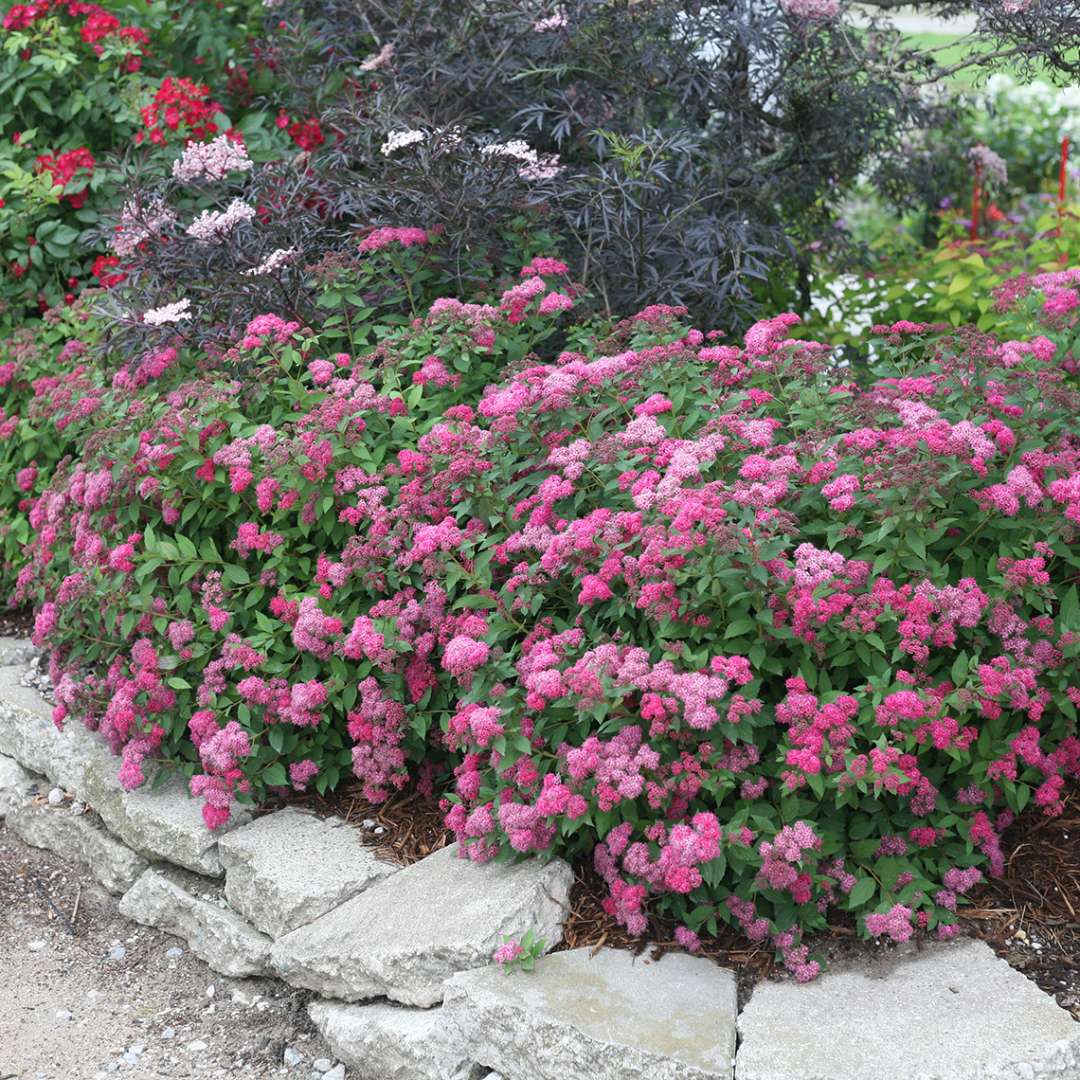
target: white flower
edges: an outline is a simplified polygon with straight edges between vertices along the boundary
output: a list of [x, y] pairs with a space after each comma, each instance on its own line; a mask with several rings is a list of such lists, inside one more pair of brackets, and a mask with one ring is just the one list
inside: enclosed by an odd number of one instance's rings
[[142, 320], [145, 325], [158, 326], [178, 322], [192, 317], [188, 309], [190, 305], [190, 299], [186, 298], [159, 308], [149, 310], [144, 313]]
[[293, 262], [298, 254], [296, 247], [286, 249], [275, 249], [260, 265], [241, 272], [245, 276], [258, 276], [270, 274]]
[[518, 170], [518, 175], [527, 180], [542, 180], [551, 179], [561, 171], [558, 154], [553, 154], [541, 156], [523, 140], [513, 140], [506, 143], [492, 143], [481, 148], [481, 153], [485, 156], [510, 158], [524, 163]]
[[534, 32], [542, 33], [559, 29], [567, 26], [567, 18], [565, 12], [559, 9], [549, 17], [538, 20], [534, 23], [532, 28]]
[[186, 230], [187, 235], [203, 243], [214, 244], [221, 243], [240, 222], [252, 220], [256, 210], [239, 199], [234, 199], [225, 211], [214, 211], [204, 210]]
[[523, 140], [513, 140], [506, 143], [491, 143], [481, 148], [481, 153], [486, 156], [510, 157], [535, 166], [539, 160], [537, 153]]
[[388, 135], [386, 140], [381, 147], [381, 152], [384, 156], [388, 156], [397, 150], [416, 143], [424, 141], [426, 136], [423, 131], [413, 129], [393, 132]]

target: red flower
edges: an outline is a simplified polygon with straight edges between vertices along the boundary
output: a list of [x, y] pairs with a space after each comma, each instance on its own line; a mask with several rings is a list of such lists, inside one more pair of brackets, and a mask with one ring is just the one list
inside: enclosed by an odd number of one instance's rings
[[309, 151], [315, 150], [325, 142], [325, 138], [318, 120], [314, 118], [303, 121], [297, 120], [288, 126], [288, 131], [293, 140], [302, 150]]
[[92, 266], [92, 276], [97, 279], [102, 286], [107, 289], [125, 280], [127, 275], [122, 271], [114, 273], [110, 272], [114, 267], [120, 266], [120, 260], [116, 256], [106, 255], [99, 255], [95, 260]]
[[[95, 161], [92, 154], [88, 148], [82, 147], [59, 154], [56, 158], [48, 154], [38, 155], [35, 164], [38, 172], [48, 172], [52, 179], [52, 187], [65, 188], [73, 180], [80, 171], [88, 172], [87, 181], [93, 176]], [[85, 187], [81, 190], [65, 196], [73, 208], [78, 209], [85, 204], [88, 193]]]

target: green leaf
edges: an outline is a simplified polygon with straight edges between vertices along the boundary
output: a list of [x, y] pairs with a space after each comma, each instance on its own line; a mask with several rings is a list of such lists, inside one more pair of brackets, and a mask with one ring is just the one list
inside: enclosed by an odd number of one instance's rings
[[876, 892], [878, 887], [877, 882], [871, 877], [861, 877], [848, 895], [848, 910], [853, 910], [866, 904]]
[[957, 687], [961, 686], [964, 682], [967, 676], [969, 668], [968, 658], [965, 653], [960, 653], [953, 662], [950, 672], [950, 677], [953, 684]]
[[287, 773], [284, 765], [278, 761], [266, 768], [262, 774], [262, 780], [268, 787], [287, 786]]
[[1059, 614], [1063, 629], [1072, 630], [1080, 629], [1080, 595], [1075, 584], [1066, 591], [1061, 603]]
[[244, 567], [234, 564], [225, 565], [223, 572], [223, 576], [225, 580], [233, 584], [240, 585], [245, 585], [250, 583], [250, 575]]

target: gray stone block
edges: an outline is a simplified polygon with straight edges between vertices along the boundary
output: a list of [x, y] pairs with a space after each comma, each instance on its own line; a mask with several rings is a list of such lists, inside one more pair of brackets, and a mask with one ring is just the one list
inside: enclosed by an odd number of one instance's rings
[[0, 754], [0, 820], [3, 820], [8, 813], [21, 803], [36, 784], [36, 778], [28, 772], [13, 758]]
[[242, 977], [266, 974], [271, 941], [226, 906], [222, 906], [217, 894], [220, 888], [214, 883], [177, 871], [160, 872], [149, 868], [120, 900], [119, 909], [122, 914], [143, 924], [156, 927], [185, 940], [193, 953], [202, 959], [215, 971], [227, 976]]
[[314, 1001], [308, 1007], [310, 1017], [335, 1054], [359, 1080], [466, 1080], [487, 1074], [487, 1069], [473, 1065], [454, 1028], [439, 1009], [423, 1010], [379, 1003], [361, 1005]]
[[454, 844], [396, 873], [313, 922], [278, 939], [270, 953], [274, 970], [289, 983], [314, 990], [322, 995], [352, 1001], [384, 996], [403, 1003], [427, 1008], [442, 1000], [444, 979], [457, 972], [487, 965], [505, 935], [519, 936], [530, 928], [552, 948], [561, 940], [572, 878], [570, 868], [558, 859], [545, 865], [536, 860], [513, 864], [476, 864], [459, 858]]
[[[94, 760], [85, 772], [85, 781], [80, 796], [96, 810], [108, 828], [134, 850], [151, 859], [161, 859], [206, 876], [221, 876], [223, 872], [218, 852], [218, 840], [225, 830], [210, 831], [203, 821], [199, 802], [191, 797], [182, 782], [176, 779], [155, 790], [148, 783], [131, 791], [124, 791], [117, 778], [118, 758], [112, 757], [106, 760]], [[250, 815], [234, 808], [228, 829], [250, 821]]]
[[51, 707], [35, 689], [23, 686], [20, 681], [25, 668], [16, 666], [0, 666], [0, 752], [10, 756], [31, 772], [46, 776], [53, 782], [82, 797], [86, 770], [92, 761], [112, 761], [114, 772], [119, 768], [119, 763], [102, 739], [75, 720], [69, 721], [61, 732], [53, 723]]
[[[148, 858], [165, 860], [202, 874], [219, 877], [223, 872], [218, 855], [217, 840], [226, 830], [211, 833], [202, 820], [200, 805], [177, 779], [154, 791], [150, 781], [135, 790], [125, 792], [118, 780], [120, 761], [100, 736], [72, 717], [60, 732], [52, 722], [52, 710], [36, 690], [20, 685], [21, 667], [0, 667], [0, 753], [8, 754], [32, 772], [42, 774], [96, 809], [108, 829], [134, 850]], [[228, 829], [250, 821], [250, 814], [234, 810]]]
[[27, 844], [50, 850], [63, 858], [86, 865], [97, 880], [109, 891], [119, 894], [128, 890], [147, 867], [146, 861], [107, 832], [91, 813], [73, 814], [66, 805], [54, 806], [25, 802], [8, 813], [7, 826]]
[[290, 808], [266, 815], [225, 834], [219, 842], [219, 855], [226, 874], [225, 892], [231, 907], [262, 931], [275, 938], [317, 919], [399, 869], [378, 859], [361, 841], [358, 832], [336, 817], [324, 818]]
[[0, 666], [23, 665], [27, 663], [40, 653], [38, 647], [34, 646], [29, 639], [0, 635]]
[[1080, 1076], [1080, 1025], [1032, 982], [995, 955], [985, 943], [967, 940], [917, 951], [903, 950], [893, 959], [831, 970], [813, 983], [771, 982], [759, 984], [739, 1018], [740, 1045], [736, 1065], [737, 1080], [1037, 1080], [1077, 1080]]
[[591, 948], [553, 954], [538, 961], [534, 971], [506, 973], [495, 967], [458, 974], [447, 981], [443, 1012], [459, 1028], [462, 1043], [479, 1062], [498, 1071], [507, 1080], [731, 1080], [736, 1038], [736, 982], [733, 974], [708, 960], [674, 953], [657, 962], [621, 950], [603, 949], [593, 957]]

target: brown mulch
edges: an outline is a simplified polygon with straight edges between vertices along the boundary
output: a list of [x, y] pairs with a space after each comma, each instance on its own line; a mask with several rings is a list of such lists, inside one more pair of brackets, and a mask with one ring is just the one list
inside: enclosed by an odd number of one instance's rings
[[1080, 789], [1072, 789], [1063, 812], [1058, 818], [1046, 818], [1037, 810], [1028, 810], [1004, 835], [1002, 845], [1007, 857], [1005, 874], [980, 886], [970, 897], [972, 903], [957, 912], [969, 932], [990, 944], [1001, 957], [1023, 972], [1080, 1020]]
[[[439, 808], [437, 799], [415, 791], [402, 793], [381, 804], [373, 804], [362, 796], [360, 784], [346, 785], [324, 796], [311, 792], [298, 796], [290, 796], [284, 801], [289, 805], [301, 805], [325, 814], [336, 814], [359, 829], [364, 842], [373, 847], [380, 857], [402, 866], [409, 865], [452, 843], [454, 834], [443, 824], [444, 814]], [[275, 809], [271, 803], [265, 809]]]
[[[979, 886], [958, 913], [966, 932], [981, 939], [1080, 1019], [1080, 789], [1072, 790], [1063, 815], [1052, 819], [1031, 808], [1006, 832], [1001, 843], [1007, 856], [1005, 875]], [[436, 799], [414, 792], [405, 792], [378, 806], [363, 798], [357, 784], [323, 797], [311, 793], [288, 801], [341, 816], [358, 828], [365, 843], [372, 845], [380, 856], [400, 865], [410, 864], [453, 842]], [[601, 906], [607, 891], [603, 881], [588, 864], [576, 867], [562, 949], [611, 946], [654, 957], [679, 948], [674, 939], [675, 921], [651, 916], [647, 935], [632, 938]], [[702, 935], [702, 954], [737, 973], [741, 1000], [745, 1000], [755, 983], [769, 976], [776, 966], [771, 946], [751, 943], [738, 931], [722, 923], [716, 936]], [[812, 955], [829, 962], [881, 956], [890, 946], [858, 939], [851, 917], [835, 912], [835, 925], [807, 939]]]
[[34, 620], [32, 607], [22, 608], [0, 608], [0, 636], [4, 636], [20, 638], [29, 638], [33, 630]]

